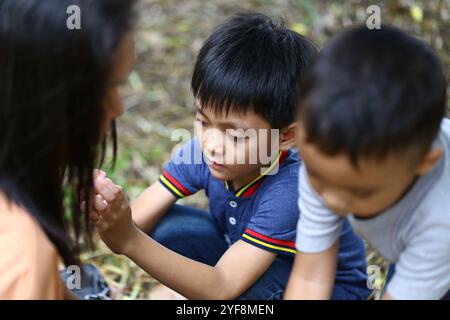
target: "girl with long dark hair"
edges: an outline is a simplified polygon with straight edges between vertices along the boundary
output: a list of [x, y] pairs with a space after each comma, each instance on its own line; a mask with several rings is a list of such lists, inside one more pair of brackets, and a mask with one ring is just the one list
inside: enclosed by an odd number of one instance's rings
[[[133, 0], [0, 0], [0, 299], [59, 299], [64, 297], [65, 290], [58, 273], [58, 262], [62, 259], [66, 266], [79, 263], [75, 249], [80, 238], [88, 233], [88, 217], [80, 207], [82, 200], [87, 198], [85, 210], [89, 204], [93, 181], [92, 171], [103, 159], [107, 131], [111, 129], [113, 145], [116, 146], [114, 119], [124, 111], [118, 90], [132, 68], [134, 55], [133, 38]], [[70, 197], [71, 219], [64, 219], [68, 209], [64, 204], [64, 193], [67, 189], [71, 190]], [[70, 28], [71, 14], [79, 14], [79, 28]]]

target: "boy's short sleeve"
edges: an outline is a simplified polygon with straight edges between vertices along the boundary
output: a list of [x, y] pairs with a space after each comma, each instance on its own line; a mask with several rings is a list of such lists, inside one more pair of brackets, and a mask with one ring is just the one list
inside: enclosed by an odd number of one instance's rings
[[392, 279], [387, 286], [387, 291], [394, 299], [403, 300], [416, 300], [441, 299], [450, 289], [450, 238], [448, 232], [449, 228], [448, 225], [436, 225], [421, 234], [409, 243], [405, 250], [401, 253], [398, 261], [395, 266], [395, 272]]
[[159, 179], [160, 183], [177, 198], [182, 198], [196, 193], [197, 191], [206, 187], [208, 174], [208, 169], [206, 163], [204, 162], [202, 153], [197, 139], [195, 138], [186, 143], [177, 151], [173, 155], [169, 163], [165, 167]]
[[302, 165], [300, 170], [299, 179], [299, 198], [298, 203], [300, 211], [300, 219], [298, 220], [296, 246], [299, 251], [307, 253], [317, 253], [325, 251], [331, 247], [339, 237], [341, 232], [343, 219], [328, 209], [319, 196], [314, 190], [310, 184], [305, 166]]
[[265, 250], [276, 253], [282, 256], [292, 258], [296, 255], [295, 242], [296, 226], [299, 214], [297, 205], [298, 191], [297, 185], [298, 183], [297, 174], [293, 175], [286, 175], [269, 185], [264, 187], [263, 192], [256, 204], [254, 213], [246, 227], [245, 231], [241, 236], [241, 240]]

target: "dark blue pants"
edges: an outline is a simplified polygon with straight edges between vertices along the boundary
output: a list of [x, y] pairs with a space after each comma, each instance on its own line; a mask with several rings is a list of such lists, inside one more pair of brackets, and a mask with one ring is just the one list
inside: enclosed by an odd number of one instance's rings
[[[224, 234], [219, 228], [212, 217], [207, 211], [185, 206], [175, 205], [169, 211], [162, 219], [151, 234], [151, 237], [166, 247], [186, 257], [209, 265], [214, 266], [229, 247]], [[284, 258], [277, 257], [273, 263], [265, 273], [245, 292], [238, 299], [243, 300], [273, 300], [282, 299], [290, 274], [293, 262]], [[355, 290], [347, 283], [341, 284], [337, 282], [333, 291], [333, 299], [366, 299], [368, 292], [367, 290]]]

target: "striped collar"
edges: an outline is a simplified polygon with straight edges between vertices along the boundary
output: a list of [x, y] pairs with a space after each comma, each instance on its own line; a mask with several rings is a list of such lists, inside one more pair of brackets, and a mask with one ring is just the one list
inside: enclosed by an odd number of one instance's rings
[[[267, 170], [263, 173], [247, 184], [234, 191], [235, 197], [251, 197], [262, 183], [264, 179], [274, 168], [279, 162], [280, 166], [288, 156], [288, 151], [280, 151], [278, 155], [275, 160]], [[228, 181], [225, 181], [224, 183], [227, 190], [233, 191]]]

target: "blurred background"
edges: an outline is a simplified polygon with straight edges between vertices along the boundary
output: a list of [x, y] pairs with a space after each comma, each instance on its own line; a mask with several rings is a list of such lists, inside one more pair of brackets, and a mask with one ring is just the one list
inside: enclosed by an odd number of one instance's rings
[[[286, 19], [290, 28], [312, 39], [321, 48], [328, 38], [343, 28], [352, 24], [365, 23], [370, 14], [365, 12], [370, 5], [378, 5], [381, 10], [381, 22], [392, 24], [426, 40], [441, 57], [447, 77], [450, 73], [450, 0], [391, 0], [381, 1], [271, 0], [141, 0], [138, 7], [139, 19], [136, 37], [136, 65], [123, 92], [126, 112], [118, 121], [119, 151], [114, 171], [106, 164], [105, 169], [116, 184], [122, 185], [131, 200], [157, 179], [165, 162], [170, 158], [171, 151], [180, 142], [171, 140], [172, 130], [184, 127], [193, 132], [194, 116], [193, 99], [190, 89], [190, 80], [196, 56], [204, 41], [216, 25], [235, 12], [249, 10], [261, 12], [275, 19], [280, 18]], [[83, 253], [82, 259], [98, 266], [112, 288], [117, 299], [151, 299], [151, 288], [156, 282], [126, 258], [113, 255], [99, 240], [97, 250]], [[368, 248], [368, 264], [380, 267], [381, 277], [376, 284], [381, 289], [387, 264], [374, 250]], [[181, 201], [195, 206], [206, 207], [207, 198], [201, 193]], [[374, 298], [378, 298], [380, 290], [376, 290]]]

